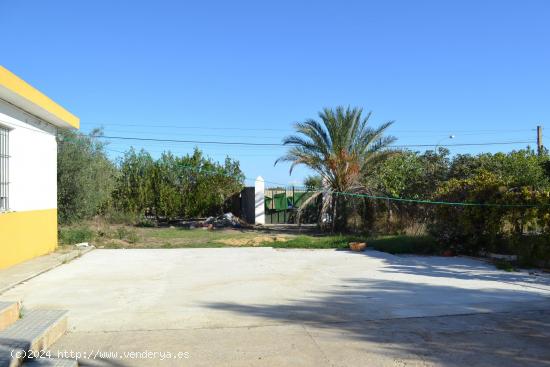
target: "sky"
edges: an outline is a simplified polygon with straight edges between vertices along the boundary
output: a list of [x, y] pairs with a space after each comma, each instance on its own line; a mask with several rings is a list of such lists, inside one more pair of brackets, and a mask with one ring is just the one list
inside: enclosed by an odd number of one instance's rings
[[[497, 142], [531, 142], [502, 145], [449, 147], [452, 154], [506, 151], [534, 145], [536, 125], [550, 125], [550, 0], [426, 1], [194, 1], [35, 1], [0, 0], [0, 25], [2, 32], [0, 63], [81, 118], [81, 131], [85, 133], [102, 126], [106, 135], [181, 140], [280, 143], [283, 137], [292, 133], [292, 123], [315, 117], [323, 107], [358, 106], [372, 112], [372, 126], [391, 120], [395, 121], [389, 131], [403, 145], [440, 145]], [[177, 154], [190, 153], [195, 145], [217, 161], [229, 156], [239, 160], [246, 176], [252, 180], [259, 175], [274, 183], [300, 183], [310, 171], [299, 167], [290, 177], [288, 164], [273, 164], [286, 150], [281, 146], [240, 146], [110, 140], [107, 148], [114, 159], [131, 146], [146, 149], [156, 156], [168, 149]], [[416, 151], [431, 147], [410, 147]]]

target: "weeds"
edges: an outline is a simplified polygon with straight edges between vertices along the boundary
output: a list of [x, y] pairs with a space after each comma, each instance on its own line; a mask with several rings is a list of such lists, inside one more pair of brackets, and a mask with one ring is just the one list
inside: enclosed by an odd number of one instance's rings
[[341, 235], [317, 237], [304, 235], [302, 235], [291, 239], [283, 241], [267, 241], [262, 243], [263, 246], [278, 248], [295, 248], [328, 249], [343, 249], [348, 247], [348, 243], [360, 239], [356, 236], [349, 236]]
[[498, 259], [493, 262], [496, 268], [507, 272], [511, 272], [516, 271], [516, 270], [514, 266], [511, 262], [501, 259]]
[[94, 237], [94, 231], [88, 227], [67, 227], [63, 228], [60, 228], [58, 232], [59, 236], [59, 240], [61, 244], [73, 245], [79, 243], [92, 241]]
[[[73, 243], [95, 240], [98, 247], [113, 249], [128, 248], [198, 248], [242, 246], [259, 246], [279, 248], [320, 249], [347, 249], [350, 242], [356, 241], [367, 242], [368, 248], [395, 254], [438, 254], [441, 249], [434, 239], [428, 236], [389, 236], [369, 238], [359, 235], [297, 235], [291, 236], [263, 235], [250, 231], [243, 232], [228, 230], [207, 231], [203, 230], [183, 230], [179, 228], [138, 228], [131, 226], [112, 226], [95, 224], [95, 227], [69, 227], [60, 229], [60, 240], [66, 243], [75, 244]], [[266, 237], [262, 242], [255, 242], [257, 237]]]

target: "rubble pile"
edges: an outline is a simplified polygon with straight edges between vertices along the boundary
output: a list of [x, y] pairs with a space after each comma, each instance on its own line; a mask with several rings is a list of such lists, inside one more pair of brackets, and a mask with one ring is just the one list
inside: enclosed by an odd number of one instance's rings
[[241, 228], [247, 224], [238, 217], [234, 215], [230, 212], [224, 214], [217, 217], [209, 217], [202, 223], [209, 227], [211, 226], [217, 228], [228, 228], [226, 227], [235, 228]]

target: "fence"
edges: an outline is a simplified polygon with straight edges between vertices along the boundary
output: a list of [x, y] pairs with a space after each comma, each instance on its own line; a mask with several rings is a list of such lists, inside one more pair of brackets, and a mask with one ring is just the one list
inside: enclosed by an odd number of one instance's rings
[[[265, 220], [266, 224], [273, 224], [296, 223], [297, 219], [298, 208], [310, 197], [313, 193], [302, 188], [298, 188], [293, 186], [287, 187], [279, 187], [267, 188], [265, 191]], [[315, 223], [314, 217], [313, 219], [311, 215], [302, 215], [300, 219], [301, 223]], [[313, 207], [314, 203], [311, 204]]]

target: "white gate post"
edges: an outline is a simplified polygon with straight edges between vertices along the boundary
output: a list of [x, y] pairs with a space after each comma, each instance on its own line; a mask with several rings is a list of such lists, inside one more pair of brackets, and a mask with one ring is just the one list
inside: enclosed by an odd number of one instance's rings
[[255, 224], [260, 224], [265, 225], [265, 184], [264, 179], [259, 175], [255, 181]]

